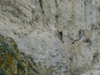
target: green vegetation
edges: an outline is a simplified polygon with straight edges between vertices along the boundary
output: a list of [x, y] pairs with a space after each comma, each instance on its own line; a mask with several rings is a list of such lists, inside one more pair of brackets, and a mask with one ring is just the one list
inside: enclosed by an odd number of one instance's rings
[[69, 57], [69, 60], [72, 61], [72, 57]]
[[43, 15], [44, 14], [44, 10], [42, 10]]
[[80, 40], [81, 39], [76, 39], [75, 42]]
[[17, 35], [20, 36], [20, 34]]
[[[31, 71], [29, 70], [36, 72], [34, 73], [39, 73], [36, 67], [35, 68], [36, 63], [34, 62], [32, 57], [31, 56], [29, 57], [25, 56], [25, 54], [20, 52], [19, 51], [17, 47], [17, 45], [12, 38], [7, 38], [6, 36], [6, 38], [1, 35], [0, 36], [0, 75], [11, 75], [9, 74], [14, 75], [24, 74], [23, 75], [25, 74], [24, 66], [29, 68], [28, 71], [29, 72]], [[20, 61], [20, 57], [22, 60], [24, 57], [25, 61], [25, 65], [23, 65], [24, 61], [23, 63], [21, 59]], [[32, 60], [28, 63], [27, 59], [28, 61], [28, 59]], [[16, 74], [14, 70], [17, 70], [17, 72]], [[22, 53], [23, 56], [21, 56]], [[16, 62], [18, 63], [13, 63]], [[17, 65], [17, 69], [16, 67]]]
[[[15, 58], [16, 56], [16, 55], [6, 42], [0, 40], [0, 45], [1, 43], [0, 48], [0, 53], [3, 58], [5, 57], [5, 54], [9, 53], [11, 56]], [[14, 47], [16, 46], [15, 44]]]
[[33, 57], [30, 58], [33, 60]]
[[98, 9], [100, 13], [100, 5], [98, 8]]
[[1, 56], [4, 57], [4, 53], [2, 51]]
[[19, 71], [18, 73], [14, 73], [11, 75], [19, 75]]
[[27, 36], [27, 33], [23, 34], [26, 36]]
[[12, 51], [14, 50], [7, 48], [9, 49], [7, 49], [9, 54], [13, 57], [16, 58], [16, 54]]
[[9, 63], [6, 63], [6, 66], [10, 67], [11, 70], [12, 68]]
[[30, 57], [33, 64], [35, 65], [37, 64], [33, 61], [33, 57]]
[[20, 36], [20, 33], [14, 32], [14, 34]]
[[17, 67], [23, 70], [24, 68], [22, 65], [22, 63], [20, 59], [17, 64]]
[[4, 59], [7, 57], [5, 55], [7, 52], [8, 47], [9, 49], [9, 45], [3, 41], [0, 40], [0, 53], [1, 57], [5, 58]]
[[39, 0], [41, 8], [42, 10], [43, 6], [42, 0]]
[[0, 71], [0, 75], [7, 75], [6, 71]]
[[18, 33], [14, 32], [15, 35]]
[[15, 42], [14, 44], [14, 49], [18, 48], [17, 47], [17, 44]]

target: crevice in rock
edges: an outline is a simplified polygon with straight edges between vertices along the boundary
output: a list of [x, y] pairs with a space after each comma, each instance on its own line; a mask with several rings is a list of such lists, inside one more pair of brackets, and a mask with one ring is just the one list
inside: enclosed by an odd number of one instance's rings
[[[98, 26], [100, 27], [100, 22], [98, 22]], [[100, 21], [100, 20], [99, 19], [99, 21]]]
[[96, 30], [99, 28], [95, 25], [93, 23], [91, 26], [91, 31]]
[[39, 0], [40, 6], [43, 14], [44, 14], [43, 5], [43, 0]]
[[86, 1], [84, 0], [84, 4], [86, 7]]
[[34, 15], [36, 11], [32, 8], [31, 7], [32, 18], [29, 23], [31, 25], [31, 27], [34, 22]]
[[100, 5], [98, 8], [98, 9], [100, 13]]
[[100, 53], [98, 53], [98, 50], [97, 52], [93, 54], [92, 64], [96, 62], [94, 61], [97, 60], [99, 64], [99, 62], [98, 57]]
[[82, 33], [80, 29], [78, 35], [79, 33], [79, 39], [81, 39]]
[[86, 16], [86, 7], [87, 3], [86, 5], [86, 0], [84, 0], [84, 10], [85, 22], [87, 21]]
[[55, 5], [57, 9], [58, 3], [57, 5], [57, 0], [55, 0]]
[[40, 5], [42, 14], [43, 14], [42, 20], [43, 26], [44, 24], [44, 15], [43, 4], [43, 0], [39, 0]]
[[58, 15], [55, 15], [56, 21], [57, 23], [58, 21]]
[[28, 63], [32, 70], [35, 74], [39, 74], [37, 70], [35, 70], [37, 69], [33, 67], [29, 61], [28, 62]]
[[91, 40], [88, 38], [84, 40], [85, 43], [89, 43], [92, 44]]

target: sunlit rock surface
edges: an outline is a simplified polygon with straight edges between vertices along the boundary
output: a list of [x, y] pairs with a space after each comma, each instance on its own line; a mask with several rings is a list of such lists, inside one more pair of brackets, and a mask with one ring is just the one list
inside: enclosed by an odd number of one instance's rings
[[[99, 75], [100, 65], [99, 63], [100, 59], [100, 49], [99, 51], [100, 45], [99, 47], [100, 41], [100, 0], [0, 0], [0, 34], [4, 35], [5, 36], [13, 38], [17, 45], [20, 52], [22, 52], [27, 55], [30, 55], [36, 63], [36, 65], [40, 73], [40, 74], [47, 75], [79, 75], [91, 75], [91, 74], [95, 75]], [[58, 34], [58, 30], [63, 30], [63, 39], [64, 43], [59, 39]], [[93, 73], [90, 71], [94, 71]]]

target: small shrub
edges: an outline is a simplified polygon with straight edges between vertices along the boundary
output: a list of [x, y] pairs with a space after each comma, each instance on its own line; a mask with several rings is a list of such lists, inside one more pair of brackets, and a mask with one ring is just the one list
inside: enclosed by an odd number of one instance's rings
[[14, 53], [12, 49], [7, 49], [9, 54], [11, 54], [12, 57], [16, 58], [16, 54]]
[[19, 71], [18, 73], [14, 73], [11, 75], [19, 75]]
[[19, 34], [15, 32], [14, 32], [15, 35]]
[[44, 11], [42, 10], [43, 15], [44, 13]]
[[8, 53], [12, 54], [11, 53], [13, 52], [12, 49], [8, 49]]
[[17, 64], [17, 67], [22, 69], [23, 71], [24, 67], [22, 65], [22, 63], [20, 59]]
[[4, 71], [3, 70], [3, 75], [7, 75], [8, 74]]
[[27, 36], [27, 33], [23, 34], [26, 36]]
[[6, 42], [0, 40], [0, 43], [3, 44]]
[[19, 50], [17, 50], [17, 53], [19, 53]]
[[72, 57], [69, 57], [69, 60], [72, 61]]
[[6, 71], [0, 71], [0, 75], [7, 75]]
[[32, 61], [35, 66], [37, 64], [33, 61], [33, 57], [31, 57], [31, 61]]
[[20, 36], [20, 34], [17, 35]]
[[17, 44], [15, 42], [14, 44], [14, 49], [18, 48], [17, 47]]
[[16, 54], [14, 52], [11, 54], [12, 56], [13, 57], [16, 59]]
[[7, 66], [11, 68], [10, 64], [8, 63], [6, 63], [6, 67]]
[[30, 58], [33, 60], [33, 57]]
[[4, 38], [4, 36], [1, 36], [1, 38]]
[[80, 40], [81, 39], [76, 39], [75, 42]]
[[1, 56], [4, 57], [4, 53], [2, 51]]

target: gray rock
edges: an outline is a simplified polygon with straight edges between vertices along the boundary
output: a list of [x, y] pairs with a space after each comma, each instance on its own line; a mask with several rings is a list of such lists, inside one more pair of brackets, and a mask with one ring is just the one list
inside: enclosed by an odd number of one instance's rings
[[[26, 53], [24, 54], [30, 55], [34, 58], [36, 62], [41, 61], [41, 65], [37, 66], [40, 67], [41, 73], [47, 74], [52, 75], [50, 74], [57, 75], [67, 75], [74, 74], [78, 73], [73, 69], [77, 69], [78, 67], [82, 67], [82, 71], [84, 68], [84, 73], [80, 71], [80, 74], [85, 75], [91, 75], [91, 72], [86, 70], [98, 70], [100, 69], [100, 63], [96, 60], [93, 61], [93, 54], [97, 52], [97, 49], [99, 53], [100, 51], [99, 47], [100, 41], [100, 35], [98, 34], [100, 31], [100, 27], [99, 23], [100, 19], [100, 1], [98, 0], [40, 0], [43, 2], [39, 2], [39, 0], [0, 0], [0, 34], [2, 34], [9, 37], [12, 37], [16, 42], [20, 51]], [[58, 30], [63, 30], [63, 39], [64, 43], [61, 42], [58, 36]], [[93, 75], [99, 75], [99, 71], [95, 71], [95, 73], [94, 74], [92, 71]], [[71, 71], [68, 72], [68, 68], [65, 68], [66, 65], [64, 64], [65, 62]], [[49, 71], [47, 71], [44, 69], [44, 65], [48, 66], [45, 68]], [[74, 43], [72, 44], [75, 40], [80, 38], [80, 40], [78, 40]], [[16, 35], [13, 33], [18, 31], [18, 36], [17, 32]], [[82, 66], [87, 66], [87, 69], [86, 69]], [[22, 34], [26, 34], [27, 32], [27, 37]], [[99, 60], [99, 55], [97, 56], [98, 60]], [[71, 61], [69, 58], [72, 56]], [[92, 44], [87, 43], [85, 42], [89, 42]], [[86, 40], [87, 38], [91, 40]], [[55, 68], [53, 67], [50, 66], [55, 66]], [[59, 64], [57, 63], [55, 62], [59, 62]], [[81, 30], [81, 32], [78, 31]]]

